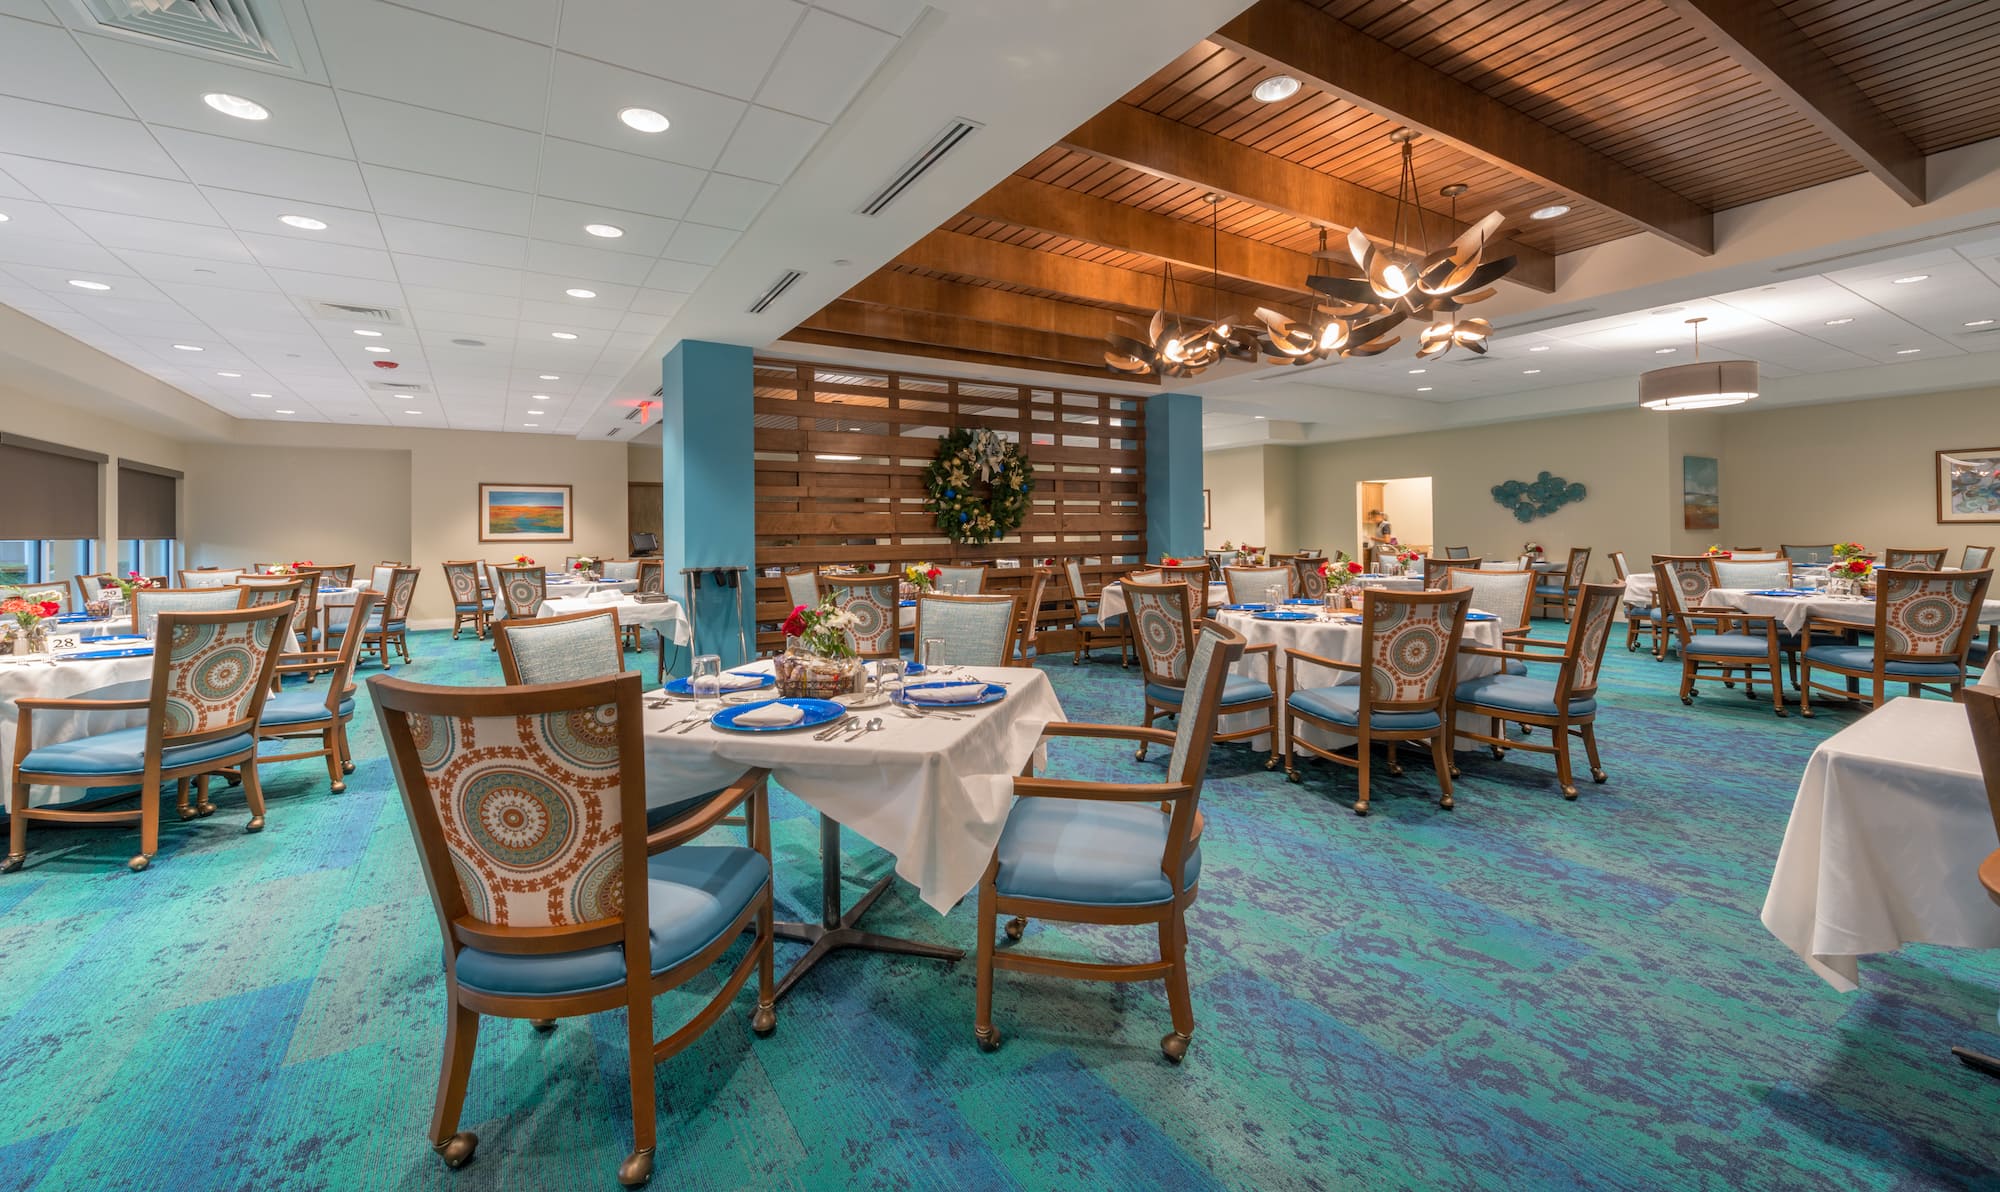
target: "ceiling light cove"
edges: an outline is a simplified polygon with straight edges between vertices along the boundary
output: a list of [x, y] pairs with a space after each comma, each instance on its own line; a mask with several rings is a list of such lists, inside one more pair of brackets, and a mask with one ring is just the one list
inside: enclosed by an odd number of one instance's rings
[[1897, 349], [1896, 354], [1901, 355], [1917, 354], [1921, 352], [1922, 348]]
[[549, 395], [541, 394], [531, 395], [531, 400], [536, 401], [546, 401], [551, 400]]
[[644, 133], [655, 134], [667, 131], [670, 126], [670, 121], [665, 115], [652, 109], [636, 107], [627, 107], [618, 113], [619, 120], [630, 128]]
[[3, 212], [0, 212], [0, 223], [8, 222], [12, 218]]
[[1296, 94], [1301, 88], [1301, 84], [1296, 78], [1286, 75], [1275, 75], [1259, 82], [1253, 89], [1253, 98], [1266, 103], [1279, 102]]
[[1434, 387], [1430, 386], [1423, 386], [1417, 388], [1416, 392], [1432, 392]]
[[92, 291], [105, 291], [113, 288], [108, 284], [94, 281], [79, 279], [69, 279], [67, 284], [82, 289]]
[[295, 410], [285, 409], [277, 409], [273, 411], [275, 414], [287, 415], [295, 413]]
[[575, 333], [561, 331], [551, 332], [551, 337], [563, 340], [576, 340], [579, 336]]
[[1538, 374], [1543, 370], [1537, 369], [1527, 369], [1523, 371], [1523, 375], [1536, 375]]
[[602, 238], [619, 238], [625, 234], [623, 229], [614, 225], [598, 223], [584, 225], [584, 230], [590, 235]]
[[269, 393], [256, 393], [252, 392], [249, 396], [256, 398], [270, 399], [273, 395]]
[[270, 114], [268, 110], [254, 101], [235, 95], [217, 92], [203, 95], [203, 102], [213, 109], [223, 114], [240, 119], [258, 121], [267, 119]]
[[1558, 218], [1570, 212], [1570, 207], [1563, 204], [1553, 204], [1536, 209], [1529, 214], [1532, 220], [1543, 221]]
[[1532, 353], [1544, 352], [1550, 350], [1550, 345], [1536, 345], [1528, 348], [1527, 350]]
[[325, 230], [328, 226], [325, 222], [312, 217], [288, 214], [280, 217], [280, 223], [297, 229], [313, 231]]
[[1678, 350], [1670, 347], [1668, 348], [1656, 349], [1654, 354], [1673, 354]]
[[598, 296], [596, 291], [582, 288], [570, 288], [565, 291], [566, 295], [573, 298], [582, 299], [592, 299]]
[[1928, 280], [1930, 275], [1926, 274], [1916, 274], [1893, 279], [1892, 284], [1901, 285], [1905, 285], [1919, 283]]

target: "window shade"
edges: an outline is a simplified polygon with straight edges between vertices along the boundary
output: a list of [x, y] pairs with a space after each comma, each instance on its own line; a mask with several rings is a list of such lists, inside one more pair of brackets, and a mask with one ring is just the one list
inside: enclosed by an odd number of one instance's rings
[[100, 532], [98, 468], [107, 457], [12, 435], [0, 434], [0, 477], [6, 477], [5, 490], [0, 493], [0, 539], [96, 539]]
[[120, 539], [177, 539], [176, 499], [179, 473], [120, 460], [118, 476], [118, 515], [117, 534]]

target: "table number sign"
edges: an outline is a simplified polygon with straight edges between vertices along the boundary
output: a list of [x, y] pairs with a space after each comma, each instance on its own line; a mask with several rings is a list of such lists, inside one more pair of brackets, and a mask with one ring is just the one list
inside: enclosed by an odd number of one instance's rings
[[83, 643], [81, 637], [75, 633], [61, 634], [51, 633], [48, 639], [48, 649], [50, 653], [59, 653], [79, 649]]

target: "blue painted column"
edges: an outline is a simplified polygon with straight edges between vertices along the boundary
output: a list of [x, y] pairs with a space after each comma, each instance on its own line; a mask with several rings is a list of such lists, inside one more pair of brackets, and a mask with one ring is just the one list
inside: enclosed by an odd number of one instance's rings
[[[663, 495], [661, 548], [667, 588], [699, 611], [695, 640], [699, 652], [720, 654], [725, 668], [747, 661], [740, 646], [737, 590], [718, 583], [710, 571], [686, 578], [687, 587], [699, 584], [698, 593], [683, 588], [682, 568], [748, 567], [740, 582], [750, 586], [741, 600], [751, 622], [742, 629], [755, 656], [753, 354], [748, 346], [684, 340], [663, 357], [662, 427]], [[686, 655], [675, 671], [686, 673]]]
[[1202, 492], [1203, 476], [1201, 398], [1191, 393], [1158, 393], [1147, 398], [1145, 406], [1145, 481], [1148, 560], [1157, 560], [1163, 553], [1182, 558], [1201, 558], [1204, 544]]

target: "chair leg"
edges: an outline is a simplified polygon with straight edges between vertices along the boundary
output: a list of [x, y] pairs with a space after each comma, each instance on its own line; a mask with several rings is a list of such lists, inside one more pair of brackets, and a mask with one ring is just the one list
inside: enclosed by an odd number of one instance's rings
[[429, 1135], [434, 1149], [451, 1169], [461, 1168], [473, 1158], [478, 1142], [477, 1134], [458, 1131], [475, 1051], [480, 1018], [477, 1013], [461, 1005], [453, 1005], [448, 1013], [444, 1053]]
[[265, 825], [265, 805], [261, 790], [261, 781], [257, 764], [254, 758], [245, 763], [242, 769], [242, 784], [246, 800], [252, 815], [246, 826], [246, 831], [251, 833], [260, 832]]
[[195, 818], [196, 813], [189, 800], [189, 779], [184, 777], [176, 780], [176, 795], [178, 816], [180, 820], [185, 821]]
[[[1144, 709], [1142, 727], [1152, 728], [1155, 718], [1155, 711], [1149, 702]], [[1145, 761], [1149, 742], [1141, 741], [1135, 749], [1135, 761]]]
[[211, 775], [199, 775], [195, 780], [195, 793], [196, 797], [195, 810], [198, 816], [205, 818], [214, 815], [215, 809], [209, 797], [209, 787]]
[[1452, 779], [1456, 773], [1456, 769], [1451, 762], [1449, 736], [1442, 733], [1432, 739], [1431, 750], [1434, 766], [1437, 772], [1442, 792], [1440, 806], [1445, 809], [1452, 809], [1455, 805]]
[[153, 857], [157, 854], [160, 824], [160, 794], [157, 785], [152, 785], [141, 792], [141, 849], [139, 854], [128, 861], [128, 868], [133, 872], [141, 872], [148, 868]]
[[1813, 685], [1810, 660], [1802, 660], [1801, 665], [1800, 689], [1801, 709], [1802, 718], [1814, 718], [1814, 713], [1811, 704]]
[[348, 734], [348, 723], [344, 721], [337, 726], [341, 759], [341, 767], [343, 774], [352, 774], [355, 769], [354, 754]]
[[1166, 979], [1167, 991], [1173, 1028], [1161, 1041], [1162, 1053], [1173, 1063], [1180, 1063], [1187, 1053], [1194, 1024], [1186, 961], [1186, 933], [1181, 908], [1175, 907], [1159, 928], [1162, 957], [1170, 967]]
[[1563, 728], [1558, 728], [1554, 734], [1555, 759], [1560, 789], [1565, 800], [1574, 800], [1577, 796], [1577, 790], [1573, 776], [1571, 759], [1569, 734]]
[[345, 788], [339, 757], [337, 730], [331, 727], [322, 731], [321, 735], [323, 752], [331, 789], [333, 793], [343, 793]]
[[27, 787], [17, 771], [13, 776], [9, 791], [9, 807], [10, 813], [8, 854], [4, 863], [0, 863], [0, 872], [13, 872], [19, 870], [25, 862], [27, 831], [27, 817], [21, 813], [27, 807]]
[[757, 934], [754, 946], [758, 948], [758, 1004], [752, 1019], [753, 1031], [760, 1036], [772, 1033], [777, 1025], [774, 988], [774, 909], [771, 897], [767, 891], [759, 910]]
[[980, 1049], [990, 1052], [999, 1049], [1003, 1036], [992, 1023], [992, 1002], [994, 975], [995, 931], [996, 912], [988, 895], [989, 886], [982, 882], [977, 919], [975, 1013], [975, 1037]]
[[1358, 785], [1357, 801], [1352, 807], [1357, 816], [1367, 816], [1369, 809], [1370, 749], [1367, 737], [1363, 735], [1357, 739]]
[[1586, 722], [1578, 727], [1584, 744], [1593, 782], [1601, 784], [1607, 780], [1606, 772], [1602, 768], [1597, 745], [1594, 734], [1594, 721]]
[[634, 1132], [634, 1150], [619, 1166], [618, 1179], [623, 1186], [634, 1187], [647, 1183], [653, 1171], [657, 1124], [652, 1008], [649, 988], [639, 988], [628, 1001], [628, 1068]]
[[1403, 768], [1398, 759], [1398, 741], [1390, 740], [1387, 744], [1386, 752], [1389, 769], [1392, 776], [1400, 777], [1403, 773]]

